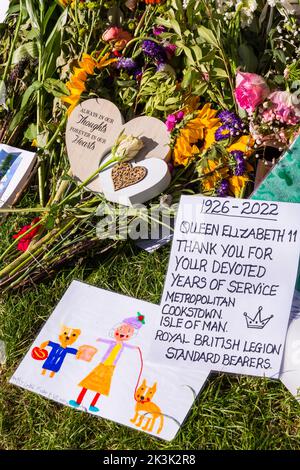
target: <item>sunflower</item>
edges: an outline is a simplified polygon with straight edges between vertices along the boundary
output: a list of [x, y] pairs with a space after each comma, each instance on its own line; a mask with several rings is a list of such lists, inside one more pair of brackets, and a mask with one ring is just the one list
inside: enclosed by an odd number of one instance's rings
[[205, 167], [202, 171], [201, 184], [202, 191], [208, 193], [213, 193], [215, 189], [221, 181], [229, 176], [229, 168], [224, 166], [220, 165], [220, 163], [216, 161], [208, 159]]
[[[247, 183], [251, 180], [250, 175], [254, 168], [248, 163], [247, 158], [252, 154], [254, 141], [251, 135], [243, 135], [236, 140], [236, 141], [226, 148], [224, 148], [225, 152], [221, 152], [217, 158], [213, 159], [208, 155], [207, 159], [198, 163], [197, 169], [200, 180], [201, 191], [205, 194], [211, 195], [215, 194], [221, 196], [225, 196], [228, 194], [237, 197], [242, 197]], [[233, 153], [240, 153], [244, 159], [243, 164], [244, 169], [242, 174], [237, 173], [230, 161]]]
[[250, 135], [243, 135], [227, 148], [227, 151], [230, 152], [235, 151], [239, 151], [243, 152], [244, 155], [248, 157], [253, 153], [253, 146], [255, 142], [252, 136]]
[[70, 91], [70, 95], [62, 97], [62, 101], [69, 104], [68, 112], [69, 116], [73, 110], [77, 105], [80, 100], [82, 94], [86, 89], [86, 81], [89, 75], [93, 75], [95, 70], [96, 69], [100, 69], [105, 67], [118, 60], [114, 58], [113, 59], [109, 58], [110, 54], [109, 52], [102, 57], [96, 59], [91, 56], [87, 54], [83, 54], [82, 59], [79, 63], [79, 68], [75, 67], [73, 72], [69, 80], [66, 85], [69, 91]]
[[205, 104], [203, 108], [195, 113], [195, 117], [188, 121], [186, 125], [180, 130], [176, 140], [173, 152], [173, 160], [175, 165], [182, 165], [186, 166], [189, 162], [193, 160], [196, 155], [209, 148], [215, 143], [215, 132], [220, 125], [220, 121], [216, 117], [217, 111], [212, 109], [210, 104]]

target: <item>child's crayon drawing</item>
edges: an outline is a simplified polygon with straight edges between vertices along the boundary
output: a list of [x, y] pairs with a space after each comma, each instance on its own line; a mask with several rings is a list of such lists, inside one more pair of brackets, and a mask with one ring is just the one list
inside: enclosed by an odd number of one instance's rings
[[169, 441], [174, 438], [194, 401], [195, 396], [203, 386], [207, 378], [207, 373], [195, 373], [189, 369], [184, 371], [154, 363], [149, 355], [151, 338], [156, 330], [160, 315], [159, 306], [74, 281], [69, 288], [40, 332], [27, 354], [11, 379], [12, 383], [69, 407], [75, 412], [87, 412], [96, 417], [101, 417]]
[[76, 408], [80, 406], [88, 390], [95, 392], [94, 397], [89, 406], [89, 411], [95, 412], [99, 412], [99, 408], [96, 405], [101, 395], [109, 396], [112, 379], [114, 374], [115, 368], [121, 356], [127, 348], [132, 349], [139, 349], [138, 347], [128, 344], [127, 343], [142, 326], [145, 322], [144, 317], [138, 313], [138, 317], [130, 317], [123, 320], [122, 323], [115, 328], [113, 334], [114, 339], [111, 340], [99, 338], [96, 341], [104, 343], [108, 345], [108, 348], [101, 361], [78, 385], [82, 388], [76, 400], [70, 400], [69, 404]]

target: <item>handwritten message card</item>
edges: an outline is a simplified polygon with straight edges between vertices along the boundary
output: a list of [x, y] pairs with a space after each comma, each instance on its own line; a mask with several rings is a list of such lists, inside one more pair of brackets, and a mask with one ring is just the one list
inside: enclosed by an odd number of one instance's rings
[[160, 326], [156, 330], [151, 353], [153, 360], [164, 364], [196, 367], [200, 370], [215, 370], [278, 378], [293, 295], [298, 263], [300, 243], [300, 205], [284, 203], [244, 200], [211, 198], [196, 196], [182, 196], [179, 209], [170, 260], [161, 306]]

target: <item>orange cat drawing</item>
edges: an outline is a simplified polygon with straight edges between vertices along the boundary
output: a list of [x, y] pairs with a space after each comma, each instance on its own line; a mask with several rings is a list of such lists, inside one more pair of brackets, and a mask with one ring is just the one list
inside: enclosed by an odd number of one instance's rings
[[145, 378], [142, 383], [138, 389], [135, 396], [136, 400], [135, 413], [134, 417], [130, 421], [138, 427], [140, 427], [145, 431], [152, 432], [154, 428], [156, 420], [159, 418], [160, 420], [159, 426], [156, 432], [159, 434], [163, 428], [164, 420], [163, 415], [160, 408], [156, 404], [151, 401], [157, 389], [157, 383], [155, 382], [152, 387], [147, 386]]

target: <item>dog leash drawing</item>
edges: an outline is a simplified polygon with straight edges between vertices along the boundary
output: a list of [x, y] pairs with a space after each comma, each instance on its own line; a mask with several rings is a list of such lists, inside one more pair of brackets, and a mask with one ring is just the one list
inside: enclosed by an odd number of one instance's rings
[[134, 394], [134, 398], [136, 401], [136, 394], [139, 384], [143, 370], [144, 365], [143, 360], [141, 349], [138, 346], [137, 348], [139, 352], [140, 359], [141, 365], [139, 374], [135, 389]]

